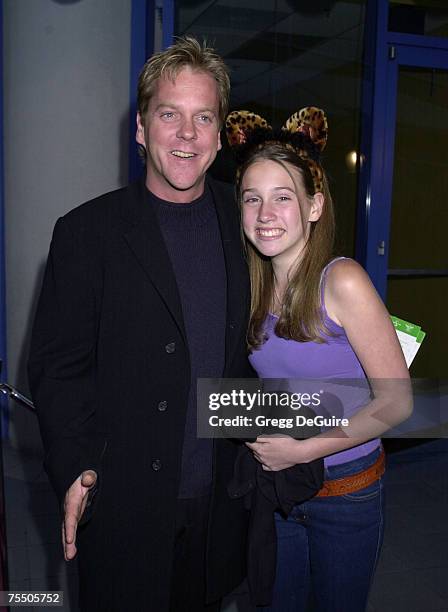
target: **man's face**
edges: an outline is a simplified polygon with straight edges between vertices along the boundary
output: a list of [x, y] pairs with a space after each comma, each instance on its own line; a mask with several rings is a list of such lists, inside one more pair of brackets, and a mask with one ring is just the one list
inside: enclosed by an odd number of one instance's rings
[[151, 192], [163, 200], [188, 203], [203, 194], [205, 175], [207, 170], [215, 159], [217, 152], [221, 147], [219, 128], [219, 101], [216, 81], [210, 74], [202, 72], [194, 72], [187, 66], [179, 72], [174, 82], [166, 78], [161, 78], [157, 81], [155, 92], [150, 101], [143, 125], [140, 115], [137, 115], [137, 142], [146, 147], [147, 157], [146, 185]]

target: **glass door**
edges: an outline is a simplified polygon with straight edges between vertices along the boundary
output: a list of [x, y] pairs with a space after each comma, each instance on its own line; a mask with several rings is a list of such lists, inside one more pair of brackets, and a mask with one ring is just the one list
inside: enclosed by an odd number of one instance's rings
[[384, 166], [383, 205], [376, 212], [381, 229], [377, 245], [377, 254], [382, 263], [383, 290], [390, 313], [419, 325], [427, 334], [411, 369], [413, 377], [436, 378], [448, 378], [448, 146], [448, 51], [398, 46], [391, 46], [387, 86], [389, 103], [386, 135], [388, 159]]
[[416, 358], [413, 368], [413, 376], [429, 378], [447, 378], [448, 368], [447, 344], [448, 340], [448, 177], [448, 70], [400, 65], [398, 71], [392, 198], [387, 283], [387, 304], [390, 312], [420, 325], [427, 335]]

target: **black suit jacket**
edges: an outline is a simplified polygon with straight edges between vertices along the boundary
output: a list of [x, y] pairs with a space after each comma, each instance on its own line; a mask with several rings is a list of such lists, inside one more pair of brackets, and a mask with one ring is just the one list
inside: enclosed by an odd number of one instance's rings
[[[98, 612], [130, 609], [168, 611], [175, 511], [180, 477], [183, 437], [190, 380], [188, 349], [176, 281], [155, 214], [147, 202], [143, 180], [80, 206], [57, 221], [55, 228], [33, 332], [29, 368], [30, 385], [37, 410], [46, 455], [44, 464], [60, 501], [73, 481], [86, 469], [96, 469], [100, 478], [91, 519], [78, 530], [78, 551], [82, 608]], [[211, 601], [229, 590], [243, 578], [245, 564], [246, 513], [239, 500], [231, 500], [225, 489], [232, 475], [236, 444], [222, 439], [215, 444], [214, 477], [208, 544], [208, 594]], [[249, 282], [241, 245], [237, 209], [229, 186], [209, 180], [218, 215], [227, 273], [227, 307], [225, 367], [226, 377], [250, 376], [246, 353], [245, 340], [249, 303]], [[166, 402], [166, 410], [159, 410], [159, 402]]]

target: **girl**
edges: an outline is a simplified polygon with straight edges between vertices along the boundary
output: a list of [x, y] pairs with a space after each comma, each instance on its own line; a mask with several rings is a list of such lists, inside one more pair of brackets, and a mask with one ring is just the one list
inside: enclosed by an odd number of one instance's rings
[[251, 317], [248, 333], [250, 360], [260, 378], [295, 379], [358, 379], [369, 383], [375, 399], [366, 398], [362, 406], [344, 405], [344, 410], [352, 416], [348, 426], [329, 429], [315, 437], [299, 440], [289, 437], [261, 437], [247, 445], [265, 470], [277, 471], [324, 457], [325, 484], [317, 496], [294, 507], [288, 518], [276, 513], [277, 547], [277, 571], [271, 606], [263, 609], [279, 612], [307, 612], [311, 592], [318, 612], [361, 612], [366, 609], [369, 589], [381, 546], [383, 531], [383, 496], [381, 476], [384, 471], [384, 454], [378, 437], [385, 429], [409, 416], [411, 405], [406, 364], [390, 317], [363, 268], [352, 259], [332, 258], [334, 227], [333, 207], [326, 176], [319, 159], [319, 154], [326, 142], [327, 126], [323, 110], [307, 108], [294, 115], [280, 132], [272, 130], [265, 121], [251, 113], [243, 112], [232, 113], [227, 120], [228, 141], [237, 146], [240, 163], [237, 182], [252, 288]]

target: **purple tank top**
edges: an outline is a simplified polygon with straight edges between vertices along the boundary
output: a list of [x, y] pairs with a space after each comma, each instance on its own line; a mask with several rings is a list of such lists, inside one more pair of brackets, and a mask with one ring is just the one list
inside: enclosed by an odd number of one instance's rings
[[[348, 417], [369, 401], [367, 379], [362, 367], [346, 336], [344, 329], [329, 317], [325, 309], [324, 298], [325, 279], [328, 268], [336, 261], [343, 258], [338, 258], [331, 261], [322, 272], [321, 283], [321, 303], [325, 325], [335, 336], [324, 334], [325, 343], [307, 342], [299, 342], [278, 337], [274, 332], [278, 317], [269, 313], [264, 324], [264, 331], [267, 339], [260, 349], [253, 351], [248, 359], [260, 378], [292, 379], [289, 389], [293, 391], [293, 379], [359, 379], [365, 383], [360, 388], [344, 393], [344, 416]], [[368, 454], [380, 446], [380, 440], [375, 439], [325, 458], [325, 465], [329, 466], [347, 462]]]

